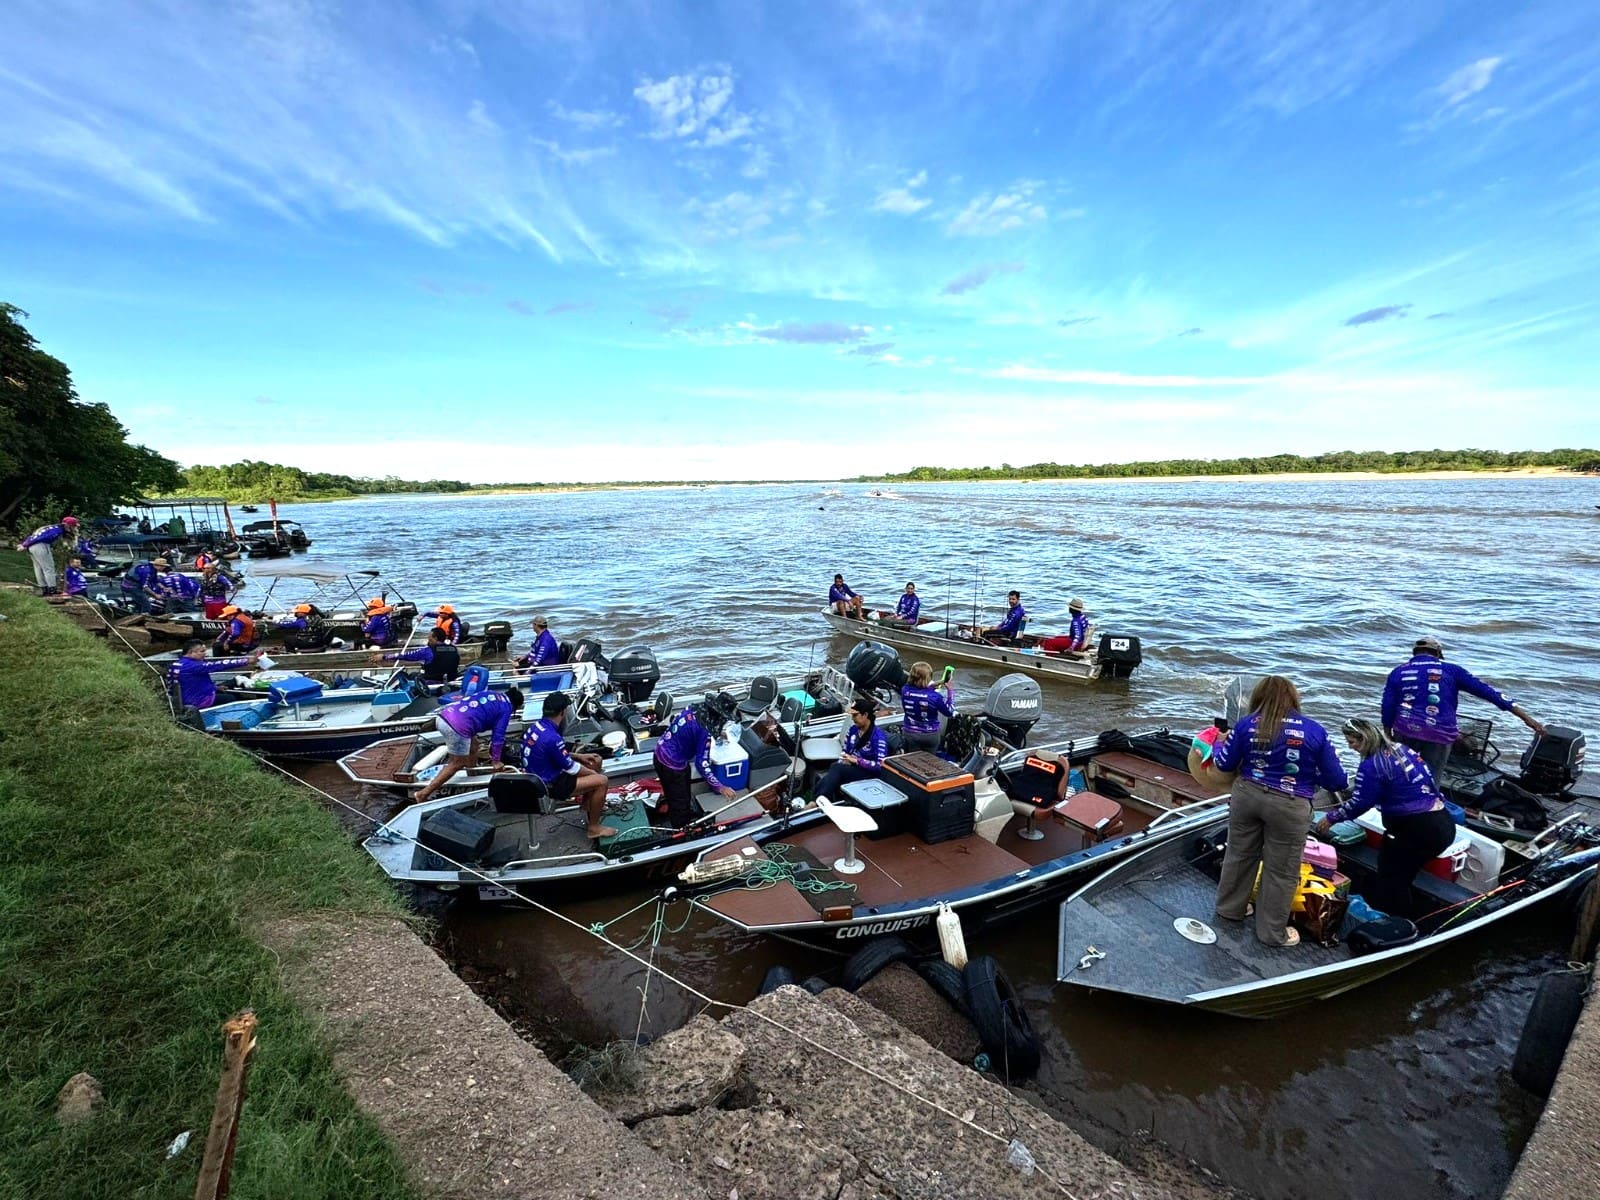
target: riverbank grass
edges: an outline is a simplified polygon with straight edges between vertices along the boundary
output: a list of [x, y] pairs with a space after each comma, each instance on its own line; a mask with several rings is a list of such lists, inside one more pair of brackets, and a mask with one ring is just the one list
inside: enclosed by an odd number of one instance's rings
[[[31, 596], [0, 592], [0, 720], [0, 1195], [83, 1198], [192, 1195], [221, 1066], [221, 1023], [239, 1009], [254, 1008], [261, 1023], [233, 1172], [233, 1198], [416, 1196], [393, 1149], [346, 1092], [310, 1018], [295, 1006], [280, 982], [275, 958], [252, 934], [268, 920], [314, 912], [336, 915], [398, 912], [392, 893], [330, 815], [296, 786], [268, 774], [227, 744], [175, 726], [136, 663], [118, 657]], [[81, 1125], [61, 1126], [54, 1115], [58, 1089], [79, 1070], [96, 1076], [105, 1097], [98, 1115]], [[187, 1149], [167, 1160], [168, 1143], [185, 1130], [194, 1131]]]

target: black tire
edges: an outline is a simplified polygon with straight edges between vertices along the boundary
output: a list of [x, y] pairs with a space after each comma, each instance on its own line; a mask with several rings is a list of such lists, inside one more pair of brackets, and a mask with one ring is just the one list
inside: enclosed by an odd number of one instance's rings
[[847, 962], [842, 972], [841, 985], [847, 990], [853, 992], [891, 964], [909, 960], [915, 957], [915, 953], [906, 941], [898, 936], [889, 935], [874, 938], [866, 942]]
[[[1574, 925], [1574, 943], [1571, 956], [1582, 962], [1593, 962], [1600, 942], [1600, 921], [1595, 922], [1585, 931], [1582, 926], [1584, 914], [1588, 912], [1596, 890], [1600, 888], [1600, 876], [1596, 876], [1581, 888], [1569, 889], [1569, 895], [1575, 893], [1577, 899], [1572, 901], [1570, 915]], [[1584, 944], [1577, 944], [1580, 935]]]
[[1548, 1096], [1556, 1080], [1565, 1051], [1582, 1009], [1588, 982], [1587, 974], [1573, 971], [1562, 971], [1545, 977], [1540, 983], [1519, 1038], [1512, 1068], [1513, 1079], [1523, 1088], [1540, 1097]]
[[915, 964], [915, 968], [920, 976], [957, 1011], [964, 1015], [968, 1012], [965, 981], [962, 972], [941, 958], [933, 958]]
[[995, 1072], [1009, 1083], [1029, 1078], [1037, 1072], [1041, 1061], [1040, 1046], [1026, 1011], [1010, 983], [993, 958], [982, 955], [971, 960], [964, 972], [967, 1011], [991, 1060]]
[[805, 979], [801, 985], [811, 995], [820, 995], [834, 985], [816, 974]]
[[775, 991], [780, 987], [795, 984], [795, 977], [791, 969], [781, 964], [777, 964], [769, 968], [765, 974], [759, 990], [758, 995], [766, 995]]

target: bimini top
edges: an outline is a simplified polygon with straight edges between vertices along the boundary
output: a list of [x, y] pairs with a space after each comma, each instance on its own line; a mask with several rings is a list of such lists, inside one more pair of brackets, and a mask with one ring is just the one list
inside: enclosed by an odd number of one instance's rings
[[272, 560], [259, 563], [252, 562], [249, 568], [249, 576], [253, 578], [287, 578], [302, 579], [321, 585], [337, 583], [348, 579], [361, 578], [368, 579], [378, 577], [379, 571], [373, 570], [346, 571], [336, 568], [296, 564], [289, 560]]

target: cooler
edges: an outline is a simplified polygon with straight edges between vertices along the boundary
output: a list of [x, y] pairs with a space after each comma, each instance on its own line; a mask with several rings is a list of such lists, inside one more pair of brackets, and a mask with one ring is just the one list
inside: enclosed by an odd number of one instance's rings
[[903, 832], [910, 803], [906, 794], [881, 778], [870, 778], [844, 783], [841, 789], [846, 801], [871, 813], [878, 827], [864, 836], [874, 840], [895, 835]]
[[[1467, 865], [1473, 841], [1469, 831], [1457, 825], [1455, 839], [1439, 856], [1424, 865], [1423, 869], [1443, 880], [1454, 882]], [[1366, 832], [1368, 845], [1375, 848], [1380, 847], [1384, 836], [1384, 825], [1381, 813], [1375, 808], [1359, 815], [1355, 820]]]
[[721, 785], [738, 791], [746, 789], [749, 784], [749, 755], [742, 745], [718, 740], [711, 745], [710, 756], [713, 778]]
[[269, 694], [271, 699], [277, 703], [291, 705], [314, 701], [322, 695], [323, 688], [321, 683], [304, 675], [295, 674], [275, 681], [270, 685]]
[[970, 772], [929, 752], [917, 751], [885, 758], [883, 780], [908, 796], [907, 829], [929, 845], [965, 836], [973, 831], [975, 820], [975, 780]]

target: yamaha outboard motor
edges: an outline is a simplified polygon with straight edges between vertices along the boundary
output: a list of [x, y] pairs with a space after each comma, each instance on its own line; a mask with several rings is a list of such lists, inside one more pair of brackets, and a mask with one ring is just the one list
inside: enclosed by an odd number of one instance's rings
[[1142, 662], [1142, 653], [1139, 638], [1135, 636], [1103, 634], [1099, 642], [1097, 656], [1103, 678], [1128, 678]]
[[893, 690], [901, 687], [907, 682], [907, 674], [896, 651], [883, 643], [865, 641], [853, 648], [847, 658], [844, 669], [846, 675], [857, 688], [866, 691], [881, 688]]
[[1557, 795], [1570, 789], [1583, 773], [1587, 739], [1582, 732], [1570, 727], [1548, 725], [1542, 735], [1537, 735], [1520, 760], [1522, 785], [1542, 795]]
[[1012, 673], [1004, 676], [991, 686], [984, 698], [982, 712], [985, 719], [1013, 747], [1024, 747], [1029, 733], [1042, 714], [1042, 699], [1039, 684], [1033, 678], [1021, 673]]
[[607, 665], [602, 653], [603, 645], [598, 639], [583, 637], [578, 640], [568, 661], [575, 663], [586, 662], [592, 662], [602, 669]]
[[649, 698], [660, 678], [660, 669], [653, 651], [644, 645], [624, 649], [611, 659], [607, 671], [611, 689], [626, 702], [637, 703]]
[[496, 657], [506, 655], [513, 633], [511, 623], [503, 620], [486, 622], [483, 633], [484, 639], [484, 657]]

